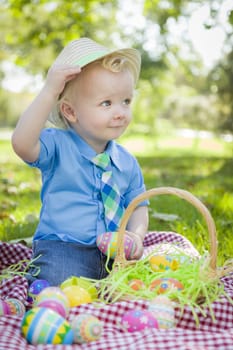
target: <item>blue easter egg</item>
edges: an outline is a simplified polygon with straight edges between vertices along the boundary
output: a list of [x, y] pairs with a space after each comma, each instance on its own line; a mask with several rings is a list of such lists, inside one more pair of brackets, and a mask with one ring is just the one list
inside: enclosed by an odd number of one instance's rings
[[23, 335], [30, 344], [72, 344], [74, 338], [74, 334], [69, 323], [62, 317], [57, 313], [50, 309], [41, 307], [35, 307], [28, 311], [27, 311], [22, 320], [21, 325], [21, 331]]
[[36, 279], [38, 280], [33, 281], [28, 290], [28, 300], [31, 304], [34, 301], [36, 296], [45, 288], [50, 286], [49, 282], [46, 280], [40, 279]]

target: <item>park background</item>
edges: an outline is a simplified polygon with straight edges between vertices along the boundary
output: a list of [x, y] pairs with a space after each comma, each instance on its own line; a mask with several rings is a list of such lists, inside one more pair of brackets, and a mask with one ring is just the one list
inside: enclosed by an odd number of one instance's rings
[[[10, 142], [10, 136], [19, 116], [42, 86], [48, 68], [66, 43], [75, 38], [87, 36], [111, 48], [117, 48], [131, 46], [139, 49], [142, 55], [142, 70], [133, 107], [134, 119], [127, 131], [119, 141], [136, 155], [143, 171], [147, 188], [166, 186], [178, 187], [189, 191], [200, 199], [210, 211], [216, 224], [218, 237], [218, 262], [222, 263], [233, 256], [232, 230], [233, 218], [233, 67], [233, 2], [229, 0], [133, 0], [100, 1], [30, 0], [0, 0], [0, 107], [0, 240], [30, 242], [38, 221], [40, 206], [40, 173], [35, 169], [30, 169], [13, 153]], [[209, 237], [205, 223], [199, 213], [188, 203], [176, 197], [164, 195], [150, 199], [150, 230], [172, 230], [180, 233], [189, 238], [201, 253], [209, 249]]]

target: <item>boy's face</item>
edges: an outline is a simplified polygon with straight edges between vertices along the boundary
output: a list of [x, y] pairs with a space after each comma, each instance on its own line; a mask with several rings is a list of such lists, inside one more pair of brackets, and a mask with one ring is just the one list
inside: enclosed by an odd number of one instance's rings
[[93, 64], [82, 71], [76, 79], [75, 83], [72, 90], [72, 106], [75, 117], [75, 122], [71, 125], [78, 133], [83, 138], [98, 152], [102, 152], [105, 148], [108, 141], [118, 138], [124, 132], [131, 120], [131, 105], [134, 89], [134, 82], [131, 73], [127, 70], [115, 73], [107, 70], [98, 64]]

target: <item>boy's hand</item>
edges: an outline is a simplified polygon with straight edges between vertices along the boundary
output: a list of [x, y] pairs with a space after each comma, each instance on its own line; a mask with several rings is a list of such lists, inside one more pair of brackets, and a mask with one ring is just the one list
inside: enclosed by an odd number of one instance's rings
[[143, 242], [140, 236], [137, 234], [130, 231], [126, 231], [126, 235], [134, 240], [134, 241], [136, 245], [136, 249], [134, 253], [130, 258], [130, 260], [134, 260], [134, 259], [138, 260], [142, 257], [144, 249], [143, 244]]
[[45, 88], [55, 97], [57, 98], [61, 94], [65, 87], [66, 83], [70, 81], [76, 77], [81, 72], [81, 68], [78, 66], [75, 67], [73, 66], [58, 65], [54, 64], [49, 70], [47, 76], [45, 84]]

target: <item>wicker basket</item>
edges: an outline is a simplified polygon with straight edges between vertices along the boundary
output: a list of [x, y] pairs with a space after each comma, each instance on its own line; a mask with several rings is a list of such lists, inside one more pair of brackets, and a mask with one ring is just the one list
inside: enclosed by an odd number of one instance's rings
[[117, 242], [117, 251], [112, 273], [117, 269], [123, 268], [130, 264], [134, 264], [135, 261], [126, 260], [124, 252], [124, 235], [128, 221], [132, 213], [138, 205], [141, 202], [154, 196], [161, 195], [165, 195], [169, 194], [177, 196], [189, 202], [201, 213], [205, 220], [208, 229], [210, 245], [209, 253], [210, 253], [209, 267], [213, 274], [213, 275], [217, 274], [217, 244], [216, 229], [215, 224], [212, 217], [210, 213], [203, 203], [197, 198], [189, 192], [178, 188], [170, 187], [161, 187], [157, 188], [151, 189], [136, 197], [130, 204], [127, 208], [125, 212], [118, 232], [119, 232]]
[[[190, 306], [192, 310], [198, 305], [205, 307], [206, 301], [211, 310], [211, 303], [219, 298], [224, 292], [220, 278], [228, 274], [233, 272], [233, 261], [229, 261], [222, 267], [217, 267], [217, 241], [215, 224], [210, 213], [203, 203], [193, 195], [187, 191], [178, 188], [170, 187], [161, 187], [148, 190], [134, 199], [127, 208], [124, 214], [117, 236], [117, 246], [116, 255], [112, 270], [107, 278], [99, 281], [100, 299], [107, 302], [113, 302], [121, 300], [146, 299], [151, 300], [157, 292], [148, 292], [148, 287], [144, 290], [136, 292], [131, 289], [128, 284], [131, 272], [135, 276], [136, 271], [148, 264], [148, 258], [141, 259], [140, 261], [134, 260], [126, 260], [124, 249], [124, 236], [129, 218], [137, 206], [143, 201], [157, 195], [174, 195], [183, 199], [192, 204], [201, 214], [204, 219], [208, 229], [209, 241], [209, 252], [199, 259], [195, 259], [190, 267], [186, 264], [183, 265], [183, 273], [188, 268], [187, 274], [190, 286], [186, 284], [185, 293], [178, 293], [172, 297], [181, 305], [185, 303]], [[151, 273], [151, 278], [163, 277]], [[193, 283], [199, 281], [200, 278], [200, 283], [195, 284], [196, 292], [193, 288]], [[193, 292], [197, 299], [193, 299]]]

